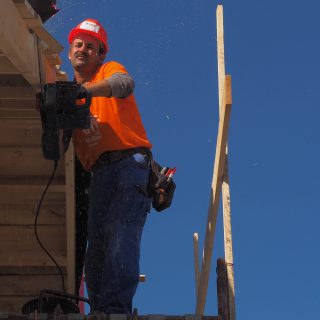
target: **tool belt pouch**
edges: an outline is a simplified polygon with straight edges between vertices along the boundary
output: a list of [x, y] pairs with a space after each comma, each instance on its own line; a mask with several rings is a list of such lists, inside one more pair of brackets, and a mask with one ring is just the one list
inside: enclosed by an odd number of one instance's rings
[[176, 185], [172, 179], [167, 179], [169, 178], [160, 172], [164, 168], [153, 160], [150, 160], [150, 176], [148, 189], [149, 195], [153, 198], [152, 205], [155, 210], [159, 212], [170, 207], [173, 198]]

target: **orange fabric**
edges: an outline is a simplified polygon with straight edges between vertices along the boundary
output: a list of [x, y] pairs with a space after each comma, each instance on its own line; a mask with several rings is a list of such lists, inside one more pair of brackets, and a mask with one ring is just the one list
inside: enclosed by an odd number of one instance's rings
[[[139, 147], [144, 147], [151, 148], [152, 146], [148, 139], [143, 125], [140, 116], [134, 96], [132, 95], [126, 98], [117, 98], [93, 97], [90, 109], [92, 116], [90, 129], [75, 129], [73, 135], [73, 141], [76, 153], [78, 157], [85, 169], [89, 170], [102, 153], [108, 151], [121, 150]], [[95, 83], [101, 80], [108, 78], [115, 73], [127, 73], [126, 69], [117, 62], [111, 61], [101, 66], [96, 75], [90, 82]]]

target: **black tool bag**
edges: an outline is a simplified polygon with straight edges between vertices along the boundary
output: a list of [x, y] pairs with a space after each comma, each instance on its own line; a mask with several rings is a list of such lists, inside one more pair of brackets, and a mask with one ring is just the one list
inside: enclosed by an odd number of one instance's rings
[[150, 174], [149, 185], [148, 189], [149, 191], [149, 195], [153, 198], [152, 205], [155, 210], [159, 212], [165, 209], [170, 207], [173, 198], [176, 185], [172, 178], [170, 178], [163, 173], [161, 173], [163, 168], [162, 166], [152, 159], [150, 161], [150, 169], [151, 167]]

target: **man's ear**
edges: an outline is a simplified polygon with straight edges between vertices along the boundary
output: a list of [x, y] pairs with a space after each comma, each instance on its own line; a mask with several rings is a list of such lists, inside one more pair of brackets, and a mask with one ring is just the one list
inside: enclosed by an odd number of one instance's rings
[[71, 47], [69, 47], [68, 54], [68, 59], [71, 60]]
[[99, 62], [102, 63], [103, 63], [104, 59], [105, 61], [106, 53], [104, 52], [98, 55], [99, 59]]

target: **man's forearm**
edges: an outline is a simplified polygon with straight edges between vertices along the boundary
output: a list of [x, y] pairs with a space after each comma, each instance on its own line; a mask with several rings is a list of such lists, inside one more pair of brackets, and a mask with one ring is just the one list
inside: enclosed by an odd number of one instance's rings
[[92, 95], [94, 97], [108, 97], [125, 98], [129, 96], [133, 92], [135, 85], [133, 80], [130, 75], [126, 74], [117, 73], [108, 78], [109, 79], [104, 79], [94, 84], [90, 83], [85, 83], [84, 86]]
[[93, 97], [111, 97], [112, 93], [111, 88], [107, 80], [105, 79], [95, 83], [85, 83], [83, 86], [90, 92]]

